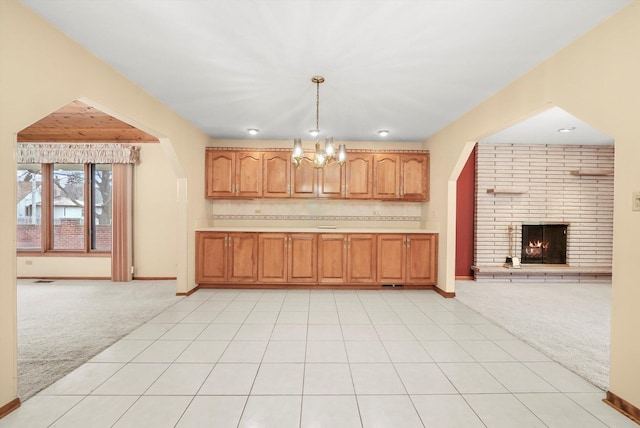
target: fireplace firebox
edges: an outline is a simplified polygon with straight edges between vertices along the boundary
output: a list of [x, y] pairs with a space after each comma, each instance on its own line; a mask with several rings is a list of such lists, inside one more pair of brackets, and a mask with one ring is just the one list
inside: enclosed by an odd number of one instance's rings
[[535, 264], [566, 264], [567, 240], [568, 224], [522, 224], [522, 245], [521, 262]]

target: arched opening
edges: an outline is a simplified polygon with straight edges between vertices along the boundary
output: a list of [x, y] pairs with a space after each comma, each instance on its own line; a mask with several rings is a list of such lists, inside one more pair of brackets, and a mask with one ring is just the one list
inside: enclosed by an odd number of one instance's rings
[[[123, 281], [134, 279], [177, 279], [175, 246], [171, 243], [164, 249], [153, 243], [139, 242], [136, 246], [148, 253], [148, 246], [157, 248], [155, 257], [171, 260], [172, 269], [156, 274], [153, 267], [133, 255], [134, 241], [147, 235], [135, 230], [154, 225], [152, 208], [160, 207], [170, 212], [158, 237], [177, 240], [177, 202], [165, 197], [167, 187], [176, 188], [175, 168], [177, 164], [166, 147], [168, 140], [137, 124], [131, 124], [124, 118], [86, 99], [73, 101], [25, 128], [17, 134], [18, 149], [17, 216], [17, 276], [24, 278], [43, 278], [56, 280], [49, 288], [18, 285], [18, 374], [18, 395], [24, 400], [96, 354], [177, 300], [175, 280], [159, 286], [158, 281], [137, 282], [127, 287], [93, 279], [108, 279]], [[115, 150], [128, 145], [140, 148], [140, 162], [134, 167], [120, 159], [87, 161], [84, 156], [117, 157]], [[46, 150], [54, 153], [55, 161], [41, 159], [20, 165], [20, 157], [24, 151], [44, 157]], [[30, 241], [22, 228], [39, 229], [38, 237]], [[137, 225], [133, 228], [132, 210], [139, 208]], [[117, 323], [103, 319], [108, 312], [117, 318]], [[139, 265], [140, 273], [136, 276], [130, 267]], [[29, 316], [35, 310], [41, 310], [38, 319]], [[102, 240], [104, 228], [109, 230], [108, 237]], [[118, 299], [106, 301], [118, 294]]]
[[[554, 107], [478, 141], [475, 180], [474, 267], [475, 282], [461, 281], [456, 282], [456, 294], [459, 299], [528, 343], [546, 357], [561, 363], [600, 388], [607, 389], [609, 380], [609, 330], [613, 236], [613, 198], [614, 140], [558, 107]], [[531, 238], [530, 229], [558, 228], [564, 231], [564, 248], [550, 248], [563, 245], [550, 238]], [[544, 263], [544, 254], [564, 250], [561, 262]]]

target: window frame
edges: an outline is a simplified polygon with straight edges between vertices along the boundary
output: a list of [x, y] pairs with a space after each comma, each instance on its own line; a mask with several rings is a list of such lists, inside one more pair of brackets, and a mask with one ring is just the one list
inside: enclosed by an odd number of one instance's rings
[[[54, 169], [54, 163], [40, 163], [42, 180], [41, 194], [41, 229], [40, 250], [18, 248], [19, 242], [16, 242], [17, 254], [21, 256], [89, 256], [102, 257], [113, 254], [113, 241], [110, 250], [98, 249], [91, 249], [92, 231], [91, 223], [95, 209], [93, 205], [94, 189], [93, 165], [98, 165], [98, 163], [83, 163], [84, 181], [84, 197], [83, 201], [85, 209], [83, 214], [84, 220], [83, 230], [84, 236], [84, 245], [82, 249], [54, 249], [53, 189]], [[109, 163], [112, 173], [112, 193], [114, 188], [113, 177], [113, 164]], [[112, 214], [112, 228], [113, 226], [113, 212]]]

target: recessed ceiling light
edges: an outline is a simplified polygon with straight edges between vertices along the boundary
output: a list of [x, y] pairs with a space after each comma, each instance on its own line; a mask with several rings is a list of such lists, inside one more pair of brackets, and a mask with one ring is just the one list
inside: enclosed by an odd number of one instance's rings
[[577, 128], [573, 127], [568, 127], [566, 128], [561, 128], [557, 130], [558, 132], [562, 133], [566, 133], [574, 131]]
[[250, 135], [257, 135], [259, 133], [259, 129], [252, 128], [248, 128], [247, 130]]
[[389, 131], [387, 130], [381, 130], [377, 131], [377, 132], [380, 137], [386, 137], [389, 133]]

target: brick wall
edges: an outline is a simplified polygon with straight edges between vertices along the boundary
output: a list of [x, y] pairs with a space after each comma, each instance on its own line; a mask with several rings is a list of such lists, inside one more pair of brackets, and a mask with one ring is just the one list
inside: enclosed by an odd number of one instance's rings
[[[553, 222], [569, 224], [567, 242], [567, 264], [571, 266], [612, 266], [613, 204], [613, 176], [579, 176], [570, 174], [571, 170], [588, 169], [614, 169], [614, 147], [607, 145], [537, 145], [480, 143], [478, 147], [476, 170], [476, 193], [477, 197], [475, 227], [475, 266], [493, 266], [503, 264], [509, 252], [509, 241], [508, 226], [515, 226], [514, 255], [520, 255], [521, 239], [521, 224], [526, 223]], [[487, 193], [487, 189], [510, 192], [524, 192], [519, 194], [501, 193]]]
[[[84, 225], [80, 219], [61, 219], [59, 224], [54, 225], [54, 241], [55, 249], [68, 250], [84, 250]], [[24, 249], [40, 249], [40, 239], [41, 225], [17, 225], [17, 239], [18, 247]], [[97, 235], [96, 240], [96, 245], [97, 249], [106, 250], [111, 250], [112, 234], [112, 225], [96, 225], [96, 231]]]

